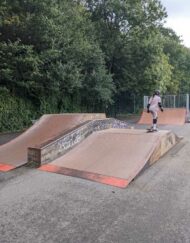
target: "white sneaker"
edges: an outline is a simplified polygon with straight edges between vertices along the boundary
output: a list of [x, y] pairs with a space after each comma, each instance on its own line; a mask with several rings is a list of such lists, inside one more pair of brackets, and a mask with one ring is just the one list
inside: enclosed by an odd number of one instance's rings
[[159, 130], [156, 128], [151, 129], [154, 131], [152, 132], [157, 132]]
[[157, 132], [159, 130], [156, 128], [150, 128], [152, 129], [148, 129], [147, 132]]

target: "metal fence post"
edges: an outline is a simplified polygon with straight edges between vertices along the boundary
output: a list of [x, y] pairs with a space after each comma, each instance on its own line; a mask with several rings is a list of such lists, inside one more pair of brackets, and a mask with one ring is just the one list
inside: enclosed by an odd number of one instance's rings
[[145, 95], [143, 98], [143, 107], [145, 110]]
[[189, 94], [186, 94], [186, 105], [187, 115], [189, 112]]
[[145, 110], [146, 109], [148, 102], [148, 96], [144, 96], [143, 102], [143, 106]]
[[174, 105], [173, 103], [175, 109], [176, 107], [176, 96], [174, 94]]
[[134, 114], [136, 111], [136, 97], [134, 93]]

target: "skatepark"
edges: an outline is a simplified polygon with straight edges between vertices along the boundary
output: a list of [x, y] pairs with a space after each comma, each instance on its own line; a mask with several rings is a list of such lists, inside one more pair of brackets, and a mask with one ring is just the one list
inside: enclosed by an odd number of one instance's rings
[[104, 1], [86, 0], [63, 1], [47, 0], [42, 1], [32, 0], [14, 1], [2, 0], [0, 4], [0, 180], [0, 243], [190, 243], [190, 91], [190, 44], [188, 24], [190, 19], [190, 1], [174, 1], [164, 0], [138, 1], [108, 0]]
[[[5, 172], [15, 169], [23, 165], [37, 167], [42, 171], [54, 172], [66, 175], [74, 176], [124, 188], [138, 175], [145, 166], [153, 164], [155, 162], [179, 142], [180, 138], [176, 134], [171, 131], [163, 130], [155, 134], [147, 134], [145, 129], [130, 129], [126, 122], [108, 118], [103, 114], [60, 114], [44, 115], [32, 126], [18, 137], [5, 144], [0, 146], [0, 171]], [[160, 124], [170, 124], [181, 125], [185, 124], [186, 109], [166, 109], [164, 119], [161, 115]], [[138, 124], [149, 124], [151, 120], [144, 110]]]
[[22, 134], [0, 146], [0, 179], [1, 237], [0, 242], [124, 242], [189, 242], [189, 206], [187, 202], [190, 196], [189, 189], [190, 184], [189, 169], [189, 152], [190, 130], [189, 125], [186, 121], [186, 113], [185, 109], [166, 110], [164, 120], [160, 118], [159, 131], [155, 133], [147, 133], [146, 129], [150, 120], [143, 111], [138, 123], [132, 124], [127, 121], [121, 121], [111, 118], [106, 118], [105, 114], [74, 114], [44, 115], [32, 126]]

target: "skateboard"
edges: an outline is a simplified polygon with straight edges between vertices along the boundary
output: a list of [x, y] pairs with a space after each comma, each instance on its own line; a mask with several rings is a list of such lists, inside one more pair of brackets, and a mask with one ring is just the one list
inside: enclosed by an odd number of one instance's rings
[[153, 130], [150, 128], [149, 129], [148, 128], [146, 132], [148, 133], [151, 133], [158, 132], [158, 130]]

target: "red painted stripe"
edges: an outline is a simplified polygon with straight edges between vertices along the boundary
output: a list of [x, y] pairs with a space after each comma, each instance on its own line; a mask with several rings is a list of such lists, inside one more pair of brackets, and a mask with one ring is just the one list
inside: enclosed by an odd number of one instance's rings
[[0, 164], [0, 171], [5, 172], [9, 171], [15, 168], [14, 166], [6, 164]]
[[101, 183], [118, 187], [122, 188], [126, 188], [129, 183], [128, 180], [115, 177], [108, 176], [90, 172], [82, 171], [74, 169], [70, 169], [68, 168], [51, 165], [47, 164], [40, 167], [39, 170], [51, 172], [65, 175], [69, 176], [78, 177], [83, 179], [87, 179], [93, 181], [95, 181]]

